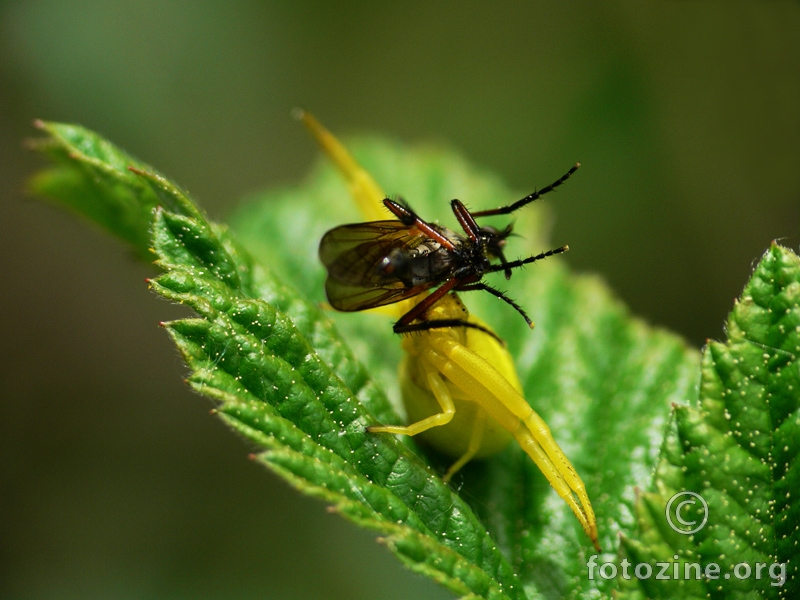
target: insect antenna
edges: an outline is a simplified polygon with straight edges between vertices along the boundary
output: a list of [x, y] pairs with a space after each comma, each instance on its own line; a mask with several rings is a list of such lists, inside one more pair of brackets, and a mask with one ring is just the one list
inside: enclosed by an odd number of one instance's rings
[[503, 215], [512, 213], [530, 203], [538, 199], [542, 196], [552, 191], [564, 183], [581, 165], [578, 161], [568, 172], [559, 179], [546, 187], [527, 196], [507, 206], [498, 208], [475, 212], [470, 213], [474, 217], [479, 217], [497, 215]]

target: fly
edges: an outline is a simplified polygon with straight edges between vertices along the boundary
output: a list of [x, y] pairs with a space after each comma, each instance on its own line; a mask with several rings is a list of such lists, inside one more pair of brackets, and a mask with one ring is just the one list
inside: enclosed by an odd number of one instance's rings
[[364, 310], [394, 303], [414, 297], [432, 288], [436, 289], [402, 316], [392, 327], [396, 334], [440, 328], [463, 326], [483, 329], [478, 325], [458, 319], [425, 320], [425, 313], [449, 292], [484, 290], [504, 301], [517, 311], [532, 328], [534, 324], [521, 307], [501, 291], [483, 282], [484, 275], [502, 271], [509, 280], [512, 270], [568, 250], [567, 245], [523, 259], [507, 261], [504, 255], [504, 248], [512, 231], [511, 223], [503, 229], [478, 225], [475, 218], [511, 214], [563, 184], [581, 165], [577, 162], [566, 174], [552, 184], [509, 205], [471, 213], [459, 199], [451, 200], [451, 208], [464, 234], [421, 219], [406, 203], [385, 198], [382, 203], [397, 219], [343, 225], [328, 231], [320, 241], [319, 256], [328, 273], [325, 289], [329, 303], [336, 310], [347, 312]]

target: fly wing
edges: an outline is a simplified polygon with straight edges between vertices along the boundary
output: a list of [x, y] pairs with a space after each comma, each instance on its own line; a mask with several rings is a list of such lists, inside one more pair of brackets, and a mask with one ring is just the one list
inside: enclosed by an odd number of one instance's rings
[[334, 228], [324, 235], [319, 245], [319, 256], [330, 277], [338, 281], [367, 286], [382, 283], [384, 278], [379, 266], [384, 257], [396, 248], [402, 248], [409, 244], [413, 236], [409, 236], [409, 227], [397, 220], [389, 220], [345, 225]]
[[398, 281], [398, 287], [365, 287], [338, 282], [328, 277], [325, 284], [326, 295], [330, 304], [334, 309], [345, 312], [359, 311], [395, 303], [415, 296], [430, 288], [430, 285], [422, 285], [408, 288]]
[[393, 303], [419, 294], [430, 286], [407, 287], [401, 280], [386, 273], [381, 267], [383, 259], [396, 249], [410, 249], [416, 247], [423, 238], [418, 234], [412, 234], [408, 226], [397, 220], [389, 220], [339, 226], [328, 231], [320, 241], [319, 256], [328, 273], [325, 287], [328, 300], [335, 309], [342, 311], [355, 311]]

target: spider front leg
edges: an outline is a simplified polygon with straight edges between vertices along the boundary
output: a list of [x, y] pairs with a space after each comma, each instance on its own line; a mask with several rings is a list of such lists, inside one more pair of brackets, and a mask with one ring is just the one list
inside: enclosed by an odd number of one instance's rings
[[377, 221], [388, 218], [383, 205], [384, 192], [371, 175], [361, 166], [355, 160], [337, 138], [321, 125], [313, 115], [303, 109], [297, 108], [293, 110], [293, 116], [304, 124], [326, 154], [332, 161], [346, 180], [352, 196], [360, 211], [367, 221]]
[[517, 441], [545, 476], [559, 496], [567, 503], [595, 547], [599, 550], [598, 536], [596, 520], [584, 483], [554, 439], [548, 426], [514, 387], [490, 364], [480, 356], [463, 345], [440, 337], [431, 340], [435, 352], [430, 355], [437, 370], [457, 387], [463, 391], [495, 421], [512, 434]]
[[[366, 429], [370, 432], [414, 436], [452, 423], [454, 417], [458, 416], [459, 420], [452, 429], [460, 434], [469, 433], [469, 439], [466, 449], [462, 451], [456, 444], [460, 455], [457, 461], [450, 466], [443, 477], [443, 481], [449, 482], [453, 475], [477, 455], [482, 449], [486, 427], [487, 414], [476, 407], [464, 407], [462, 402], [453, 398], [447, 383], [433, 365], [441, 362], [441, 358], [433, 356], [436, 352], [429, 348], [421, 356], [417, 356], [415, 367], [423, 372], [423, 385], [410, 392], [409, 379], [405, 379], [404, 398], [408, 401], [412, 396], [419, 400], [430, 397], [426, 396], [429, 391], [439, 406], [435, 408], [431, 406], [429, 401], [426, 407], [409, 407], [409, 411], [416, 416], [438, 409], [442, 411], [416, 421], [407, 426], [371, 426]], [[449, 441], [443, 451], [448, 454], [453, 454], [454, 444]], [[457, 409], [455, 402], [459, 402], [461, 410]], [[405, 370], [408, 376], [408, 365]]]
[[549, 428], [537, 413], [531, 409], [531, 415], [512, 433], [522, 449], [528, 454], [545, 476], [558, 494], [568, 505], [578, 519], [587, 535], [592, 541], [598, 551], [600, 550], [595, 516], [584, 484], [572, 465], [553, 438]]
[[466, 452], [454, 463], [449, 467], [442, 480], [447, 483], [451, 480], [452, 476], [474, 458], [475, 458], [482, 448], [487, 421], [487, 414], [481, 409], [475, 410], [475, 416], [468, 446]]
[[444, 377], [437, 365], [446, 362], [446, 358], [438, 355], [437, 347], [441, 344], [441, 339], [447, 339], [460, 346], [475, 345], [515, 386], [520, 387], [510, 355], [504, 345], [488, 327], [478, 319], [470, 316], [465, 306], [455, 294], [448, 294], [441, 297], [420, 316], [421, 321], [410, 324], [424, 327], [413, 329], [414, 334], [403, 337], [402, 343], [405, 355], [400, 367], [399, 377], [403, 399], [411, 426], [371, 426], [368, 430], [408, 435], [420, 434], [425, 442], [440, 452], [456, 459], [443, 477], [446, 482], [466, 464], [474, 458], [492, 455], [506, 447], [511, 440], [509, 432], [487, 417], [486, 413], [465, 393]]
[[[367, 426], [367, 431], [375, 433], [388, 433], [401, 435], [414, 436], [431, 428], [446, 425], [451, 421], [456, 411], [452, 398], [444, 382], [435, 370], [424, 364], [426, 386], [431, 390], [442, 411], [407, 426]], [[430, 360], [429, 356], [423, 360]]]

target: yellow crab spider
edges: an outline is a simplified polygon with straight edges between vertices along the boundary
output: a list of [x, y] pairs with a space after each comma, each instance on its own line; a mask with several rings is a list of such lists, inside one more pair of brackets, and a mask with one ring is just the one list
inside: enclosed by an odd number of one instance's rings
[[[405, 356], [399, 368], [402, 396], [411, 424], [404, 426], [371, 425], [367, 431], [411, 436], [420, 435], [427, 443], [441, 452], [456, 459], [444, 475], [446, 482], [472, 459], [499, 453], [513, 438], [535, 463], [558, 494], [571, 509], [594, 546], [599, 550], [596, 520], [584, 483], [554, 439], [548, 426], [525, 399], [511, 356], [484, 322], [469, 313], [456, 294], [450, 293], [428, 308], [423, 317], [427, 321], [447, 320], [474, 323], [476, 328], [463, 326], [431, 329], [403, 337], [402, 344]], [[370, 221], [385, 220], [384, 193], [375, 181], [353, 158], [340, 142], [306, 111], [296, 110], [294, 115], [304, 123], [347, 181], [353, 198], [366, 219]], [[398, 315], [403, 314], [416, 303], [414, 298], [378, 309]]]
[[[513, 437], [534, 462], [558, 494], [568, 505], [595, 546], [599, 550], [596, 520], [584, 483], [554, 439], [548, 426], [523, 397], [519, 381], [508, 352], [494, 337], [477, 328], [454, 327], [431, 330], [404, 337], [403, 345], [406, 355], [400, 367], [401, 386], [404, 403], [412, 423], [407, 426], [369, 426], [368, 431], [414, 436], [422, 433], [426, 442], [438, 450], [457, 459], [443, 476], [446, 482], [471, 459], [489, 456], [502, 450]], [[470, 315], [456, 294], [449, 294], [428, 310], [425, 316], [429, 320], [464, 319], [486, 328], [485, 323]]]

